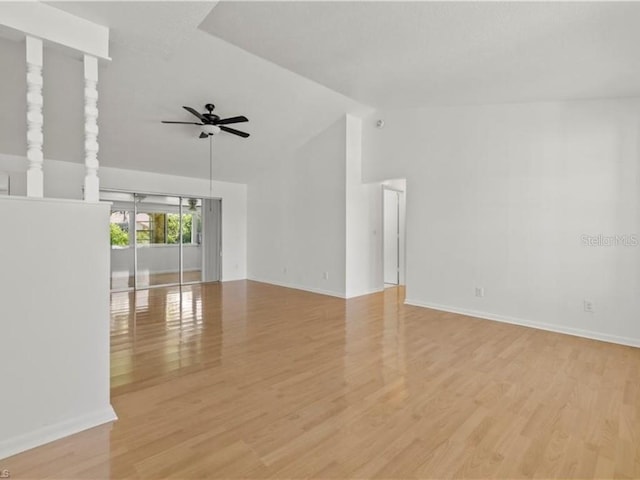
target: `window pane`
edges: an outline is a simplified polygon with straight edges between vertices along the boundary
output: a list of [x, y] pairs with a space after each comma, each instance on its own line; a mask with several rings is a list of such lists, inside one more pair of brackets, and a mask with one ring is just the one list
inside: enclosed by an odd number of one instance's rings
[[138, 244], [149, 244], [151, 239], [151, 231], [153, 222], [151, 216], [147, 213], [142, 213], [138, 212], [136, 216], [136, 239]]
[[202, 266], [203, 256], [201, 242], [201, 210], [202, 200], [194, 198], [183, 198], [182, 209], [182, 231], [183, 253], [183, 281], [186, 283], [202, 281]]
[[136, 225], [137, 247], [137, 284], [138, 288], [157, 285], [174, 284], [180, 283], [179, 209], [179, 199], [175, 197], [155, 195], [136, 195], [137, 207]]
[[120, 247], [129, 245], [129, 212], [125, 211], [115, 211], [111, 213], [110, 220], [110, 242], [112, 247]]
[[126, 290], [134, 287], [134, 251], [133, 246], [135, 230], [134, 215], [134, 195], [130, 193], [101, 191], [99, 200], [111, 202], [110, 225], [110, 248], [111, 252], [110, 271], [110, 282], [112, 290]]

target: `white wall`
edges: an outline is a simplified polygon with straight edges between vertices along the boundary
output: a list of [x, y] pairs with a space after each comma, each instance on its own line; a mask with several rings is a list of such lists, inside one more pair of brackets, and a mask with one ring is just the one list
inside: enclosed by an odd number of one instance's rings
[[[640, 99], [609, 100], [437, 108], [377, 112], [364, 123], [364, 178], [370, 181], [401, 177], [407, 178], [407, 302], [619, 342], [640, 345], [640, 323], [636, 322], [640, 306], [640, 247], [584, 247], [581, 235], [630, 235], [639, 233], [639, 193]], [[594, 313], [584, 312], [583, 300], [593, 301]], [[385, 129], [374, 128], [377, 118], [385, 119]], [[483, 286], [486, 296], [477, 298], [474, 288]]]
[[[249, 278], [344, 297], [345, 287], [345, 142], [346, 135], [345, 119], [342, 118], [300, 147], [285, 153], [282, 157], [269, 160], [272, 168], [268, 169], [260, 180], [248, 184], [248, 243]], [[328, 279], [323, 278], [324, 271], [328, 273]]]
[[[246, 246], [247, 224], [246, 185], [214, 181], [211, 192], [208, 180], [105, 167], [101, 167], [99, 173], [101, 188], [150, 193], [161, 193], [190, 196], [216, 197], [222, 199], [222, 280], [226, 281], [246, 278]], [[82, 199], [82, 186], [84, 182], [84, 166], [79, 164], [52, 160], [44, 160], [45, 186], [45, 197]], [[23, 157], [0, 154], [0, 170], [9, 172], [11, 176], [11, 195], [24, 195], [26, 188], [25, 173], [28, 161]]]
[[109, 397], [109, 235], [104, 228], [109, 218], [109, 205], [64, 200], [32, 199], [0, 196], [0, 215], [4, 234], [0, 235], [0, 380], [2, 393], [0, 397], [0, 458], [115, 419]]
[[346, 115], [346, 122], [347, 135], [346, 140], [346, 292], [347, 298], [383, 290], [382, 251], [382, 211], [381, 188], [380, 183], [362, 184], [362, 119], [351, 115]]
[[[381, 183], [361, 184], [361, 135], [362, 127], [360, 118], [347, 114], [302, 146], [291, 150], [280, 158], [269, 161], [272, 168], [265, 172], [261, 181], [248, 184], [249, 224], [249, 278], [261, 281], [348, 298], [382, 290]], [[328, 273], [329, 279], [324, 279], [324, 272]]]

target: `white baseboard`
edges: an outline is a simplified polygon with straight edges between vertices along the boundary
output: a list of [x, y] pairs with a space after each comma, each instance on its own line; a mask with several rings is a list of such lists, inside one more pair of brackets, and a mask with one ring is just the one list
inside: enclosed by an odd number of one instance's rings
[[405, 304], [408, 305], [426, 308], [469, 316], [477, 318], [529, 327], [552, 332], [566, 334], [601, 341], [640, 348], [640, 339], [625, 337], [599, 332], [534, 321], [526, 320], [514, 317], [493, 314], [486, 312], [465, 309], [443, 305], [435, 304], [409, 299], [405, 299]]
[[294, 289], [324, 295], [346, 299], [345, 295], [342, 293], [310, 287], [303, 286], [276, 281], [257, 278], [257, 277], [250, 276], [246, 279], [253, 281]]
[[247, 277], [240, 275], [235, 275], [237, 276], [231, 276], [222, 278], [218, 281], [225, 283], [226, 282], [240, 281], [243, 280], [247, 280]]
[[346, 294], [344, 298], [349, 299], [372, 294], [379, 293], [383, 291], [384, 291], [384, 287], [378, 287], [371, 289], [360, 292]]
[[68, 436], [103, 424], [117, 420], [117, 416], [111, 405], [104, 409], [60, 422], [56, 424], [43, 427], [28, 433], [7, 439], [0, 440], [0, 459], [2, 459]]

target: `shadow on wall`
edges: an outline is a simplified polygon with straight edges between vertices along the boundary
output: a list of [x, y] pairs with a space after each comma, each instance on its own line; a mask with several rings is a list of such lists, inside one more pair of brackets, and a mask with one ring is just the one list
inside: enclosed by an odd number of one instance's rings
[[8, 173], [4, 172], [0, 172], [0, 195], [9, 195], [10, 193], [10, 178]]

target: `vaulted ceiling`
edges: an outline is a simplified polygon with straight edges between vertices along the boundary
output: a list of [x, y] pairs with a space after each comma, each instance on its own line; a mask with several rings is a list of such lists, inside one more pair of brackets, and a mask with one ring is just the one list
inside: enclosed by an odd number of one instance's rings
[[[241, 127], [252, 135], [246, 140], [225, 134], [214, 139], [215, 173], [217, 179], [245, 182], [257, 175], [284, 149], [299, 144], [326, 128], [345, 112], [365, 113], [376, 107], [397, 108], [448, 104], [513, 102], [640, 95], [640, 56], [636, 52], [640, 39], [640, 3], [625, 2], [223, 2], [50, 2], [54, 6], [111, 28], [111, 61], [100, 64], [100, 157], [102, 165], [208, 178], [208, 141], [198, 139], [197, 126], [161, 125], [160, 120], [192, 120], [181, 105], [202, 109], [205, 103], [215, 103], [220, 116], [246, 115], [251, 121]], [[80, 162], [83, 158], [82, 61], [50, 47], [45, 54], [45, 157]], [[14, 38], [0, 38], [0, 153], [25, 155], [25, 129], [24, 42]]]
[[[214, 103], [220, 116], [246, 115], [251, 120], [240, 128], [252, 134], [248, 140], [222, 133], [214, 138], [214, 177], [220, 180], [245, 182], [269, 166], [269, 161], [288, 147], [300, 144], [332, 123], [347, 111], [366, 111], [358, 103], [340, 94], [199, 30], [198, 26], [215, 4], [208, 2], [51, 2], [53, 6], [109, 27], [111, 31], [110, 54], [113, 61], [100, 63], [99, 100], [100, 154], [101, 165], [205, 178], [209, 177], [209, 142], [198, 138], [198, 126], [161, 124], [161, 120], [194, 120], [181, 106], [189, 105], [203, 112], [205, 103]], [[45, 158], [83, 162], [83, 77], [81, 60], [49, 47], [45, 52]], [[25, 155], [26, 121], [24, 42], [0, 38], [0, 85], [0, 153]]]
[[201, 28], [246, 50], [362, 102], [378, 107], [392, 108], [450, 104], [516, 102], [640, 95], [640, 55], [636, 52], [640, 41], [640, 2], [470, 2], [386, 1], [304, 2], [286, 1], [281, 2], [221, 2], [202, 23]]

